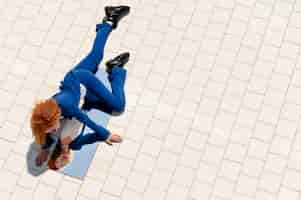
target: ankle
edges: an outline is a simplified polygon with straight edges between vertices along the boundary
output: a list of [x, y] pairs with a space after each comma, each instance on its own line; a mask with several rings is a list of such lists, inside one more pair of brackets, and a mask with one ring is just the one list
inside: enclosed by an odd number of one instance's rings
[[115, 25], [114, 24], [114, 23], [111, 19], [106, 16], [104, 17], [102, 22], [105, 23], [109, 24], [111, 26]]
[[114, 24], [112, 21], [111, 21], [106, 21], [106, 23], [110, 25], [112, 28]]

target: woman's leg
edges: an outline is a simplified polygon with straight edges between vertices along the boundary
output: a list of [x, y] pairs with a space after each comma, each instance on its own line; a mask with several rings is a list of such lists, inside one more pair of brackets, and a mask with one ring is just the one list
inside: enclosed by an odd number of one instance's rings
[[[118, 74], [118, 68], [123, 68], [124, 65], [128, 62], [130, 54], [127, 52], [125, 52], [110, 60], [106, 62], [107, 68], [106, 72], [107, 71], [109, 75], [109, 80], [114, 91], [119, 91], [115, 93], [121, 94], [121, 97], [125, 103], [125, 100], [124, 89], [119, 87], [120, 84], [116, 83], [115, 79], [114, 77], [116, 73]], [[85, 110], [89, 110], [93, 108], [113, 115], [119, 115], [123, 112], [118, 112], [114, 111], [110, 105], [108, 105], [106, 101], [102, 101], [102, 99], [97, 98], [97, 96], [93, 94], [93, 92], [89, 90], [88, 90], [85, 97], [85, 102], [82, 108]], [[117, 72], [112, 73], [113, 68], [117, 68], [113, 71], [117, 70]]]
[[75, 69], [83, 69], [88, 70], [93, 73], [96, 73], [98, 66], [101, 61], [103, 57], [104, 48], [109, 35], [112, 30], [112, 26], [105, 22], [104, 23], [96, 25], [96, 32], [97, 32], [96, 36], [94, 40], [93, 46], [91, 50], [87, 56], [81, 60], [81, 62], [77, 64], [74, 68]]
[[102, 110], [110, 114], [117, 113], [122, 113], [125, 108], [126, 99], [125, 98], [124, 87], [126, 76], [126, 69], [119, 67], [114, 67], [111, 74], [109, 74], [109, 80], [111, 83], [112, 92], [109, 91], [105, 86], [99, 79], [95, 77], [95, 75], [90, 72], [86, 70], [74, 70], [73, 73], [86, 88], [97, 98], [97, 102], [101, 102]]
[[95, 96], [92, 92], [88, 90], [85, 96], [83, 108], [84, 109], [88, 110], [95, 109], [103, 112], [114, 116], [118, 116], [119, 115], [123, 113], [121, 112], [114, 112], [114, 111], [111, 106], [107, 104], [100, 99]]

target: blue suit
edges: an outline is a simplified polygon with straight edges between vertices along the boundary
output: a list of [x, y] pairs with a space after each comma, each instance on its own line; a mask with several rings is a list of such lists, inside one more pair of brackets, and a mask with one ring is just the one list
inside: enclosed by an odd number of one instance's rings
[[96, 37], [94, 41], [92, 49], [86, 57], [72, 69], [67, 73], [60, 85], [60, 91], [53, 96], [59, 105], [62, 111], [62, 115], [67, 118], [75, 117], [76, 119], [85, 124], [95, 132], [93, 136], [90, 136], [91, 140], [85, 142], [88, 143], [93, 143], [93, 141], [102, 141], [107, 139], [110, 134], [110, 132], [106, 129], [90, 119], [85, 112], [82, 111], [79, 107], [80, 95], [81, 97], [80, 88], [81, 83], [87, 90], [85, 99], [98, 105], [97, 108], [109, 114], [113, 112], [122, 113], [125, 109], [125, 102], [124, 85], [126, 77], [126, 69], [119, 67], [113, 67], [112, 72], [109, 76], [109, 80], [111, 84], [112, 92], [110, 92], [100, 80], [93, 75], [95, 74], [103, 57], [104, 47], [112, 28], [108, 23], [96, 24]]

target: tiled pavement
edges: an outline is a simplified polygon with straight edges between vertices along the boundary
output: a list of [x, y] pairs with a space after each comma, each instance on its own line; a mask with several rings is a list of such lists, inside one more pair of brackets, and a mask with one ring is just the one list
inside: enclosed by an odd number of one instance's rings
[[[90, 0], [0, 0], [0, 121], [1, 125], [0, 146], [0, 199], [25, 199], [130, 200], [275, 200], [301, 200], [301, 130], [300, 125], [301, 103], [301, 0], [144, 0], [112, 1]], [[128, 4], [132, 6], [131, 15], [125, 19], [111, 36], [105, 52], [105, 60], [125, 50], [130, 50], [132, 56], [128, 68], [128, 78], [126, 84], [127, 110], [124, 115], [110, 119], [109, 129], [124, 136], [124, 143], [111, 147], [101, 144], [86, 178], [81, 181], [50, 171], [39, 177], [32, 177], [26, 172], [25, 155], [32, 140], [29, 124], [30, 111], [35, 100], [46, 98], [54, 93], [65, 72], [87, 54], [95, 35], [95, 24], [102, 19], [104, 4]]]

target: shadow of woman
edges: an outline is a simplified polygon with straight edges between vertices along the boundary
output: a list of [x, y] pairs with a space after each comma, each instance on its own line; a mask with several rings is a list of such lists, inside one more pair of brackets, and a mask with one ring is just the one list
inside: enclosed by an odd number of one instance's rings
[[[27, 170], [29, 173], [30, 174], [34, 176], [38, 176], [44, 173], [49, 169], [48, 166], [48, 162], [50, 158], [51, 154], [51, 152], [48, 156], [47, 160], [40, 165], [41, 166], [36, 165], [36, 159], [41, 152], [41, 147], [34, 142], [29, 146], [29, 149], [26, 155]], [[49, 150], [51, 151], [52, 153], [56, 145], [52, 145]]]

